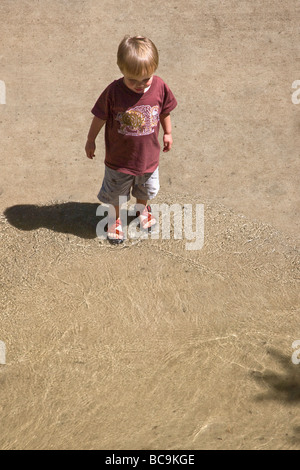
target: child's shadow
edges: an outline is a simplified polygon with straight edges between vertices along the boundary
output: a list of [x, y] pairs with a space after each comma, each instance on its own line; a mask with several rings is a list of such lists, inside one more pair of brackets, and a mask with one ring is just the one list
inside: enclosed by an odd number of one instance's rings
[[58, 232], [72, 234], [81, 238], [92, 239], [97, 237], [96, 231], [96, 227], [99, 222], [104, 216], [96, 216], [96, 211], [100, 204], [93, 203], [67, 202], [63, 203], [43, 206], [33, 205], [17, 205], [7, 208], [4, 212], [5, 217], [10, 224], [18, 229], [26, 231], [35, 230], [42, 227]]

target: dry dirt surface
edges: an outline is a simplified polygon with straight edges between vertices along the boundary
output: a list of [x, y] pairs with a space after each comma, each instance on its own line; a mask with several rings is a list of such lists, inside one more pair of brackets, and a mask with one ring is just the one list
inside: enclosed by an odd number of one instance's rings
[[[291, 345], [300, 338], [299, 317], [299, 107], [292, 84], [300, 78], [299, 24], [300, 10], [297, 0], [160, 1], [120, 2], [113, 0], [0, 0], [0, 78], [1, 82], [0, 127], [1, 136], [0, 225], [0, 449], [193, 449], [300, 449], [300, 354]], [[96, 197], [104, 172], [103, 132], [97, 139], [96, 159], [90, 162], [84, 155], [85, 140], [92, 117], [90, 111], [103, 88], [120, 75], [116, 63], [116, 49], [125, 34], [150, 36], [161, 52], [158, 73], [170, 86], [179, 103], [173, 114], [174, 149], [160, 159], [161, 190], [154, 203], [192, 207], [196, 227], [196, 207], [204, 207], [204, 242], [198, 250], [188, 250], [186, 237], [176, 239], [176, 222], [171, 218], [170, 237], [128, 238], [122, 246], [112, 246], [96, 236], [98, 202]]]

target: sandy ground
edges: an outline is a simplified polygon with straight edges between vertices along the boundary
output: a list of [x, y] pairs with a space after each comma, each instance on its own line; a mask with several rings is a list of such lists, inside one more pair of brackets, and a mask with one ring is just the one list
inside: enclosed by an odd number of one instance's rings
[[[0, 4], [0, 79], [6, 84], [6, 104], [0, 104], [1, 155], [0, 206], [0, 266], [1, 280], [0, 339], [6, 346], [6, 364], [0, 364], [0, 449], [300, 449], [300, 365], [292, 362], [292, 343], [299, 338], [299, 185], [300, 105], [292, 103], [292, 83], [300, 78], [299, 24], [300, 12], [298, 0], [256, 0], [139, 2], [83, 0], [2, 0]], [[127, 240], [122, 247], [113, 247], [96, 237], [98, 193], [104, 170], [103, 133], [97, 140], [97, 158], [91, 162], [83, 155], [86, 136], [91, 120], [90, 110], [103, 88], [120, 75], [116, 65], [116, 49], [124, 34], [145, 34], [157, 44], [161, 61], [158, 73], [170, 86], [179, 102], [173, 114], [174, 148], [160, 158], [161, 190], [155, 203], [204, 205], [204, 244], [201, 250], [186, 250], [186, 239], [175, 239], [172, 224], [170, 238]]]

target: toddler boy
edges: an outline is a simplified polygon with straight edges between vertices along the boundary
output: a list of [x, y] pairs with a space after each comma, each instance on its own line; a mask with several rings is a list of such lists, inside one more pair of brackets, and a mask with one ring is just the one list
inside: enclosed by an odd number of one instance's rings
[[95, 156], [95, 140], [105, 123], [105, 173], [101, 189], [98, 195], [99, 200], [109, 205], [107, 238], [112, 243], [123, 243], [124, 237], [120, 217], [119, 196], [125, 196], [130, 200], [130, 190], [136, 199], [141, 228], [148, 231], [155, 225], [156, 221], [147, 202], [156, 196], [159, 190], [159, 176], [158, 172], [160, 148], [158, 138], [160, 122], [164, 132], [163, 140], [164, 146], [163, 151], [168, 152], [172, 146], [172, 132], [170, 112], [176, 107], [177, 102], [169, 87], [165, 84], [163, 80], [154, 74], [158, 66], [159, 58], [157, 48], [150, 39], [140, 36], [131, 37], [126, 35], [118, 47], [117, 63], [124, 77], [112, 82], [102, 93], [92, 109], [94, 116], [89, 132], [85, 149], [87, 157], [91, 159]]

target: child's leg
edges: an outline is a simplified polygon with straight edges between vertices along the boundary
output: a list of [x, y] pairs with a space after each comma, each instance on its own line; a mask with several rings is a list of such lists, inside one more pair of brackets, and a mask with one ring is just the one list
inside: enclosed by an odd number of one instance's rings
[[145, 230], [151, 231], [151, 228], [157, 223], [155, 217], [152, 215], [151, 210], [151, 206], [147, 204], [147, 200], [140, 199], [136, 199], [137, 203], [136, 207], [138, 218], [139, 216], [140, 224], [141, 228]]
[[108, 223], [111, 224], [115, 222], [118, 219], [120, 215], [120, 206], [111, 205], [110, 203], [108, 213]]
[[140, 210], [138, 211], [142, 212], [147, 204], [147, 200], [136, 198], [137, 210]]
[[124, 235], [120, 219], [120, 205], [124, 202], [119, 200], [121, 196], [129, 201], [130, 195], [130, 190], [134, 176], [122, 173], [111, 169], [105, 166], [105, 173], [101, 188], [98, 197], [101, 202], [109, 205], [108, 212], [108, 221], [107, 238], [112, 243], [121, 243], [124, 239]]
[[151, 207], [147, 205], [147, 201], [154, 198], [157, 194], [159, 189], [159, 178], [158, 167], [154, 172], [136, 177], [132, 192], [132, 194], [136, 199], [137, 203], [136, 210], [140, 220], [140, 224], [141, 228], [150, 231], [152, 227], [156, 224], [156, 220], [151, 211]]
[[119, 218], [120, 212], [120, 206], [109, 205], [108, 217], [108, 221], [107, 236], [108, 240], [112, 243], [122, 243], [124, 240], [124, 233], [123, 231], [121, 222]]

